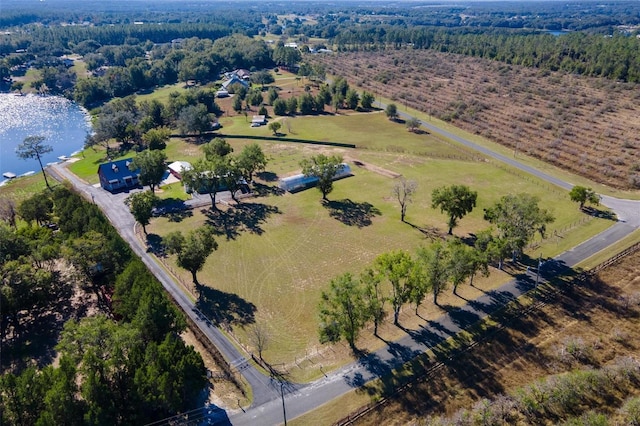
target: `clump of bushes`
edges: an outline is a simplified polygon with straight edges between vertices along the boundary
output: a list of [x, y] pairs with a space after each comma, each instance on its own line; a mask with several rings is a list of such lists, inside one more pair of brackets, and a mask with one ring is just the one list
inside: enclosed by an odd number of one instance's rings
[[[510, 395], [500, 395], [493, 400], [483, 399], [479, 401], [470, 409], [460, 410], [451, 418], [433, 416], [426, 419], [425, 424], [430, 426], [479, 425], [543, 424], [548, 423], [568, 425], [606, 425], [611, 416], [602, 412], [618, 406], [616, 413], [618, 424], [633, 425], [640, 425], [640, 397], [632, 395], [640, 390], [640, 363], [634, 358], [627, 357], [618, 359], [611, 365], [595, 370], [576, 370], [569, 373], [555, 375], [520, 388]], [[583, 351], [585, 346], [574, 340], [576, 351]]]

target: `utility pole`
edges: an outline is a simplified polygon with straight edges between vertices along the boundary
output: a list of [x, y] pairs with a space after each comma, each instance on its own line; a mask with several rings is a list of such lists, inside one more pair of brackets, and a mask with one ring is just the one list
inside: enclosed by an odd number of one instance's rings
[[287, 422], [286, 411], [284, 395], [284, 381], [281, 381], [280, 384], [281, 388], [281, 392], [282, 404], [284, 421], [284, 425], [287, 426]]
[[540, 268], [542, 263], [541, 260], [541, 253], [539, 256], [538, 262], [538, 266], [536, 272], [536, 287], [538, 286], [540, 274]]

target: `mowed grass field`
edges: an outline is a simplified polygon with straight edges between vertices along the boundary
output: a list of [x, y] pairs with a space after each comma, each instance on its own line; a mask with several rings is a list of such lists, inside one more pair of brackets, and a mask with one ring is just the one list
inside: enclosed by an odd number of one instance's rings
[[[358, 274], [380, 254], [395, 249], [413, 251], [445, 235], [447, 217], [430, 207], [432, 189], [444, 185], [465, 184], [478, 192], [478, 206], [453, 230], [457, 236], [465, 236], [490, 226], [483, 218], [483, 211], [505, 194], [524, 192], [539, 196], [542, 205], [554, 214], [557, 221], [548, 228], [550, 237], [528, 253], [533, 258], [554, 256], [610, 225], [611, 221], [587, 218], [568, 198], [567, 193], [530, 178], [506, 170], [430, 135], [409, 133], [398, 123], [389, 122], [381, 113], [331, 116], [289, 118], [295, 139], [320, 140], [355, 143], [359, 148], [349, 149], [292, 142], [265, 140], [237, 121], [245, 118], [229, 118], [223, 130], [229, 134], [237, 129], [236, 137], [227, 139], [238, 153], [246, 143], [258, 142], [270, 159], [267, 169], [269, 180], [256, 180], [264, 190], [277, 185], [276, 179], [300, 170], [299, 161], [320, 152], [343, 155], [351, 165], [354, 176], [336, 182], [328, 206], [320, 202], [320, 194], [315, 188], [295, 194], [267, 195], [248, 200], [240, 207], [222, 207], [225, 213], [211, 214], [209, 208], [194, 211], [193, 216], [180, 219], [158, 218], [147, 228], [150, 233], [162, 236], [177, 229], [184, 232], [209, 223], [217, 226], [219, 249], [211, 255], [198, 277], [201, 283], [215, 290], [207, 294], [201, 308], [232, 321], [234, 335], [247, 349], [255, 352], [249, 336], [253, 322], [267, 329], [270, 342], [263, 357], [271, 363], [288, 365], [293, 378], [304, 380], [319, 376], [318, 363], [323, 361], [325, 370], [349, 361], [349, 353], [340, 345], [330, 349], [319, 347], [317, 333], [318, 321], [317, 308], [321, 292], [327, 288], [331, 279], [345, 272]], [[397, 173], [418, 182], [418, 191], [408, 209], [407, 224], [399, 221], [399, 207], [390, 193], [397, 180], [352, 163], [356, 160]], [[197, 147], [182, 141], [171, 141], [170, 160], [189, 159], [200, 154]], [[486, 288], [505, 282], [509, 277], [503, 272], [494, 271], [491, 278], [481, 281]], [[169, 257], [169, 262], [185, 284], [190, 282], [190, 274], [175, 267], [175, 260]], [[405, 307], [405, 323], [418, 321], [413, 307]], [[431, 306], [424, 306], [429, 315], [436, 318], [442, 312]], [[380, 345], [380, 341], [367, 339], [365, 330], [362, 346]], [[446, 303], [461, 304], [463, 299], [447, 296]], [[393, 338], [398, 330], [386, 330]]]

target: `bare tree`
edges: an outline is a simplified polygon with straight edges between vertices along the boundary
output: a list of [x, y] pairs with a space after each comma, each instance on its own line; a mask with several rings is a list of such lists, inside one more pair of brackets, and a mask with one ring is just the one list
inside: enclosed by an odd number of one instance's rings
[[417, 189], [417, 182], [412, 180], [407, 180], [402, 176], [393, 188], [392, 192], [398, 201], [401, 208], [401, 221], [404, 222], [405, 221], [406, 211], [408, 203], [412, 202], [412, 196]]
[[251, 342], [258, 352], [259, 359], [263, 361], [263, 353], [268, 346], [270, 339], [270, 335], [266, 327], [263, 323], [254, 324], [249, 333], [249, 338]]

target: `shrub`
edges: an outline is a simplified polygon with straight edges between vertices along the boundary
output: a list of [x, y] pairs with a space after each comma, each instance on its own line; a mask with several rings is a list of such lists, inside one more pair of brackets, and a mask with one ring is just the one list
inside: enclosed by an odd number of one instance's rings
[[623, 417], [624, 424], [631, 426], [640, 426], [640, 397], [628, 398], [623, 405], [619, 410]]

